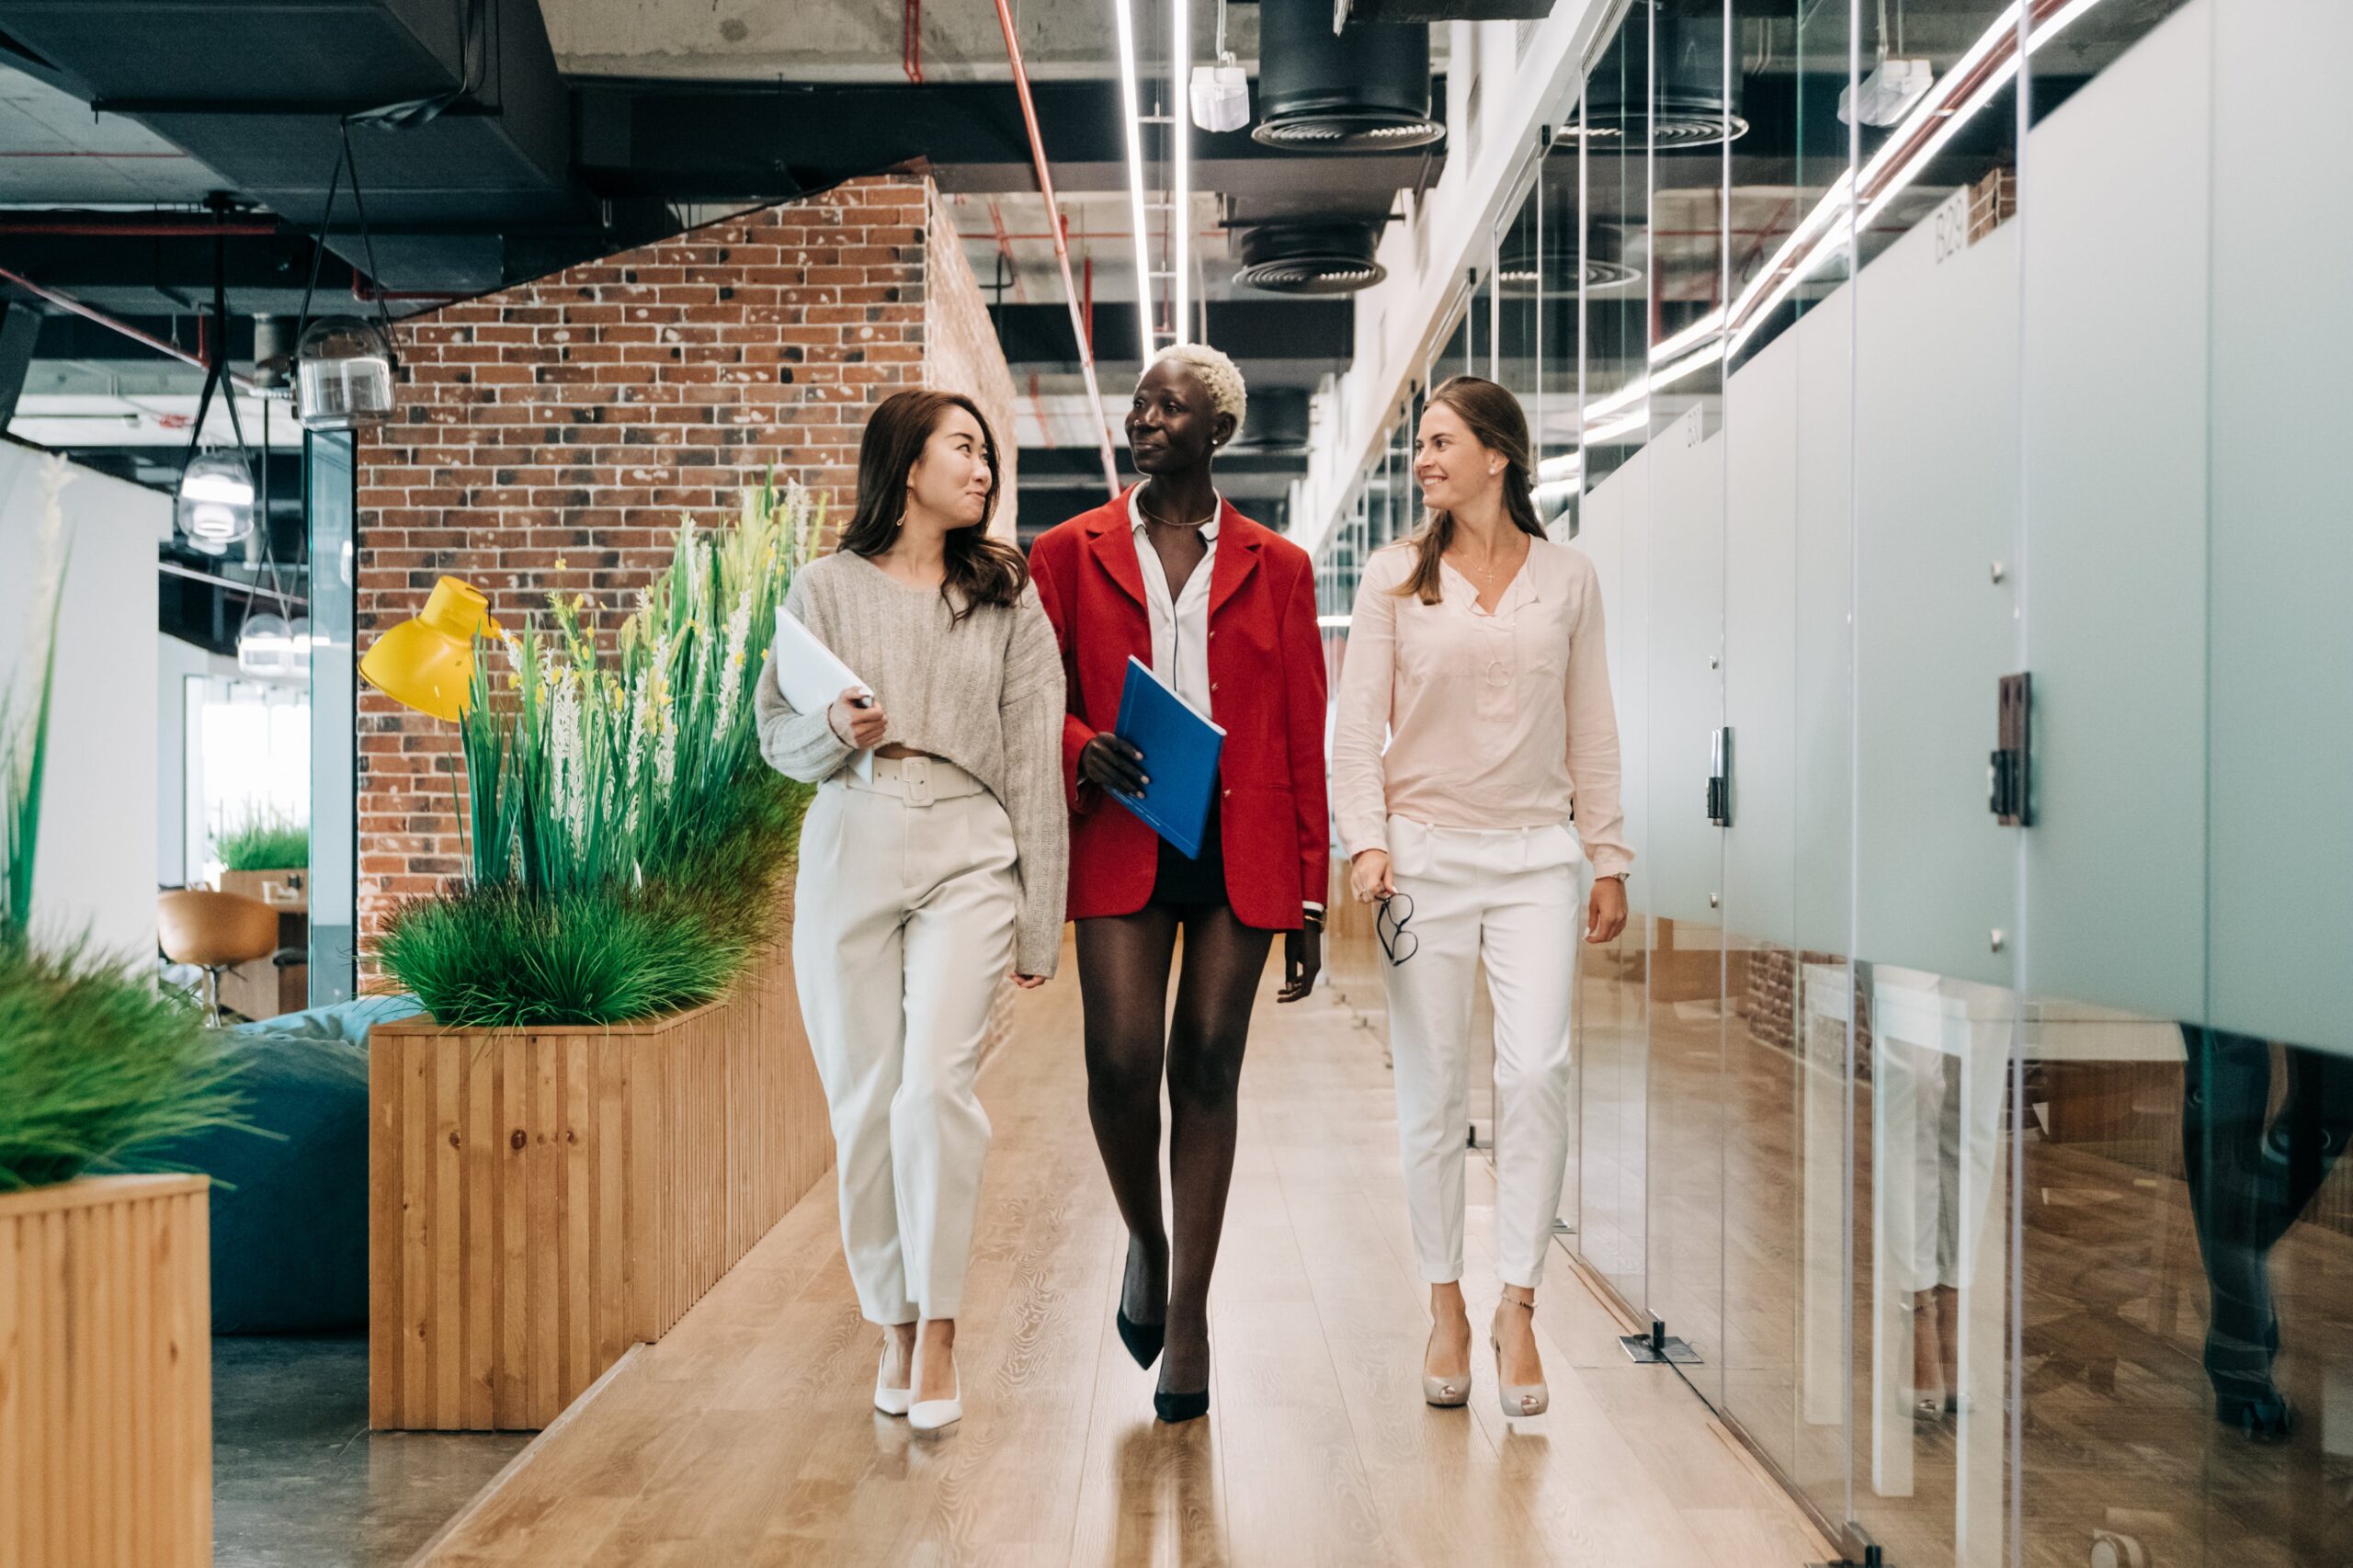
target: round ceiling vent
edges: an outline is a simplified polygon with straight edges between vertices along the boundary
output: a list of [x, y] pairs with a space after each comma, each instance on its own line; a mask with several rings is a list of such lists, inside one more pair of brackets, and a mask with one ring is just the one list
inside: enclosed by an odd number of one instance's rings
[[1682, 16], [1661, 11], [1654, 19], [1655, 56], [1648, 102], [1638, 52], [1618, 70], [1606, 64], [1588, 79], [1582, 120], [1563, 131], [1563, 139], [1579, 138], [1601, 146], [1648, 144], [1652, 149], [1670, 152], [1714, 145], [1741, 138], [1750, 127], [1742, 114], [1744, 80], [1736, 69], [1726, 78], [1723, 51], [1723, 24], [1721, 15]]
[[1371, 225], [1354, 223], [1282, 223], [1262, 225], [1244, 232], [1240, 241], [1241, 266], [1236, 280], [1254, 289], [1288, 294], [1338, 294], [1357, 291], [1381, 280], [1386, 271], [1373, 258], [1376, 236]]
[[[1617, 225], [1595, 223], [1586, 231], [1582, 262], [1583, 286], [1590, 293], [1623, 287], [1643, 278], [1642, 269], [1623, 259], [1626, 248], [1624, 229]], [[1533, 297], [1547, 281], [1534, 252], [1518, 248], [1505, 252], [1499, 259], [1495, 280], [1506, 297]], [[1552, 287], [1566, 294], [1574, 288], [1563, 278], [1565, 259], [1556, 254], [1546, 259], [1554, 273]]]
[[1253, 139], [1271, 147], [1323, 153], [1382, 152], [1416, 148], [1443, 139], [1444, 128], [1431, 114], [1428, 28], [1425, 25], [1353, 23], [1335, 34], [1329, 0], [1260, 0], [1259, 123], [1252, 129]]

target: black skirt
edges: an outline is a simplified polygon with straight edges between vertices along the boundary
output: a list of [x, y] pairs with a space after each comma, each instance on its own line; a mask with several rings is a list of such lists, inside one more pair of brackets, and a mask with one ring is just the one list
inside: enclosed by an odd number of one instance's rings
[[1164, 837], [1158, 839], [1158, 863], [1151, 903], [1179, 908], [1221, 906], [1229, 903], [1222, 844], [1220, 814], [1213, 804], [1204, 829], [1200, 858], [1192, 859]]

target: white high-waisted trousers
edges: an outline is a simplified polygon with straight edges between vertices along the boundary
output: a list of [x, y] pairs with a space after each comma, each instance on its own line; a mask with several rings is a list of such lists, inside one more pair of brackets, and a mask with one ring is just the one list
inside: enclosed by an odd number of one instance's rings
[[1467, 1074], [1476, 970], [1484, 960], [1495, 1020], [1496, 1187], [1495, 1249], [1501, 1282], [1532, 1289], [1540, 1283], [1563, 1187], [1568, 1148], [1572, 998], [1583, 924], [1583, 850], [1568, 825], [1507, 830], [1447, 830], [1392, 815], [1388, 822], [1393, 882], [1413, 903], [1404, 930], [1418, 939], [1408, 961], [1386, 965], [1388, 1009], [1404, 1176], [1415, 1255], [1427, 1282], [1456, 1282], [1464, 1273], [1464, 1166], [1469, 1133]]
[[995, 995], [1012, 967], [1018, 890], [1012, 825], [996, 798], [969, 774], [938, 758], [878, 759], [871, 786], [845, 776], [822, 786], [802, 826], [792, 953], [800, 999], [835, 1131], [844, 1251], [865, 1318], [886, 1324], [959, 1315], [990, 1123], [974, 1094], [978, 1058]]

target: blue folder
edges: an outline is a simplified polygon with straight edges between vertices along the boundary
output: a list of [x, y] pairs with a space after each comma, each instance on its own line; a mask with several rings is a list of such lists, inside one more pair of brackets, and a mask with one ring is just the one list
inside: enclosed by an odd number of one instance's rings
[[1189, 706], [1139, 660], [1131, 655], [1114, 733], [1143, 753], [1142, 770], [1150, 780], [1140, 798], [1108, 792], [1189, 858], [1199, 858], [1209, 812], [1218, 787], [1218, 769], [1225, 731]]

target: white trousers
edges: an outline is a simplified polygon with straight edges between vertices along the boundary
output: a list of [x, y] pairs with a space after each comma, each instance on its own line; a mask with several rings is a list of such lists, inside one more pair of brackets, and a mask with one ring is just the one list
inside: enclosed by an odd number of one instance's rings
[[1464, 1167], [1469, 1132], [1467, 1074], [1477, 969], [1484, 960], [1495, 1020], [1496, 1185], [1495, 1249], [1501, 1282], [1532, 1289], [1540, 1282], [1563, 1187], [1568, 1150], [1572, 1000], [1583, 922], [1583, 851], [1567, 825], [1522, 830], [1473, 831], [1436, 828], [1393, 815], [1388, 823], [1394, 885], [1413, 902], [1404, 930], [1415, 939], [1404, 963], [1386, 963], [1387, 998], [1404, 1177], [1416, 1257], [1427, 1282], [1455, 1282], [1464, 1274]]
[[801, 840], [792, 949], [801, 1006], [835, 1131], [844, 1251], [865, 1318], [886, 1324], [959, 1315], [990, 1124], [974, 1093], [979, 1054], [994, 998], [1012, 965], [1018, 891], [1012, 825], [997, 800], [968, 774], [937, 758], [878, 759], [874, 783], [828, 781], [810, 807]]

